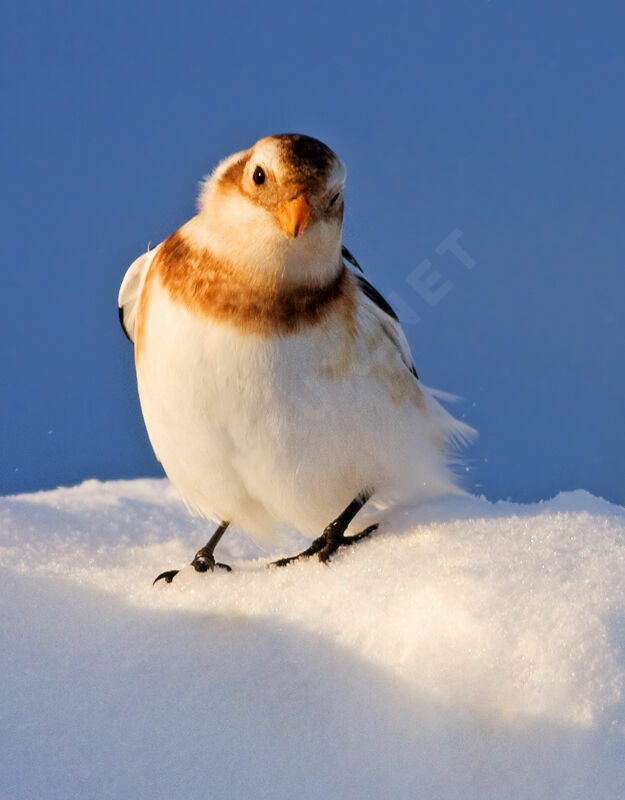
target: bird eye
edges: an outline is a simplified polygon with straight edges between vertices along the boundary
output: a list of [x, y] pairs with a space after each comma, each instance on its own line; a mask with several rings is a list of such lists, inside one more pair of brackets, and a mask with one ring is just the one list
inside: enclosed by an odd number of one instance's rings
[[329, 207], [332, 207], [339, 198], [340, 196], [340, 192], [337, 192], [332, 198], [330, 202]]
[[255, 184], [260, 186], [264, 183], [265, 179], [265, 173], [261, 166], [256, 166], [253, 175], [253, 180]]

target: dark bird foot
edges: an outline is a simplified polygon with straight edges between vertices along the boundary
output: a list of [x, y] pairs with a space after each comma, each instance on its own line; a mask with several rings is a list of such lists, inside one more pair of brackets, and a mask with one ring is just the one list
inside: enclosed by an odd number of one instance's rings
[[[202, 558], [198, 559], [197, 555], [191, 563], [195, 570], [199, 572], [213, 571], [216, 566], [229, 572], [233, 570], [229, 565], [212, 560], [212, 564], [208, 559]], [[161, 573], [153, 582], [153, 586], [158, 581], [162, 579], [167, 583], [171, 583], [174, 577], [178, 574], [179, 570], [171, 570]]]
[[378, 524], [373, 524], [358, 534], [351, 536], [345, 536], [345, 532], [357, 514], [367, 502], [372, 494], [372, 490], [363, 490], [344, 510], [341, 514], [326, 527], [322, 535], [313, 541], [311, 546], [298, 555], [278, 560], [267, 566], [285, 566], [300, 558], [307, 558], [317, 554], [319, 559], [323, 563], [327, 563], [332, 555], [341, 547], [350, 545], [366, 537], [378, 528]]
[[350, 546], [355, 543], [367, 537], [378, 528], [378, 524], [373, 524], [357, 534], [350, 536], [346, 536], [342, 533], [338, 534], [330, 525], [318, 539], [314, 540], [310, 547], [295, 556], [280, 559], [269, 564], [268, 566], [274, 566], [283, 567], [301, 558], [308, 558], [316, 554], [321, 562], [327, 564], [334, 553], [342, 547]]
[[[196, 553], [191, 564], [197, 572], [202, 572], [213, 571], [216, 566], [229, 572], [233, 570], [229, 565], [215, 561], [213, 554], [214, 549], [228, 527], [229, 523], [226, 521], [221, 523], [207, 544]], [[154, 580], [153, 585], [160, 580], [164, 579], [166, 583], [171, 583], [174, 577], [178, 574], [179, 570], [170, 570], [162, 573]]]

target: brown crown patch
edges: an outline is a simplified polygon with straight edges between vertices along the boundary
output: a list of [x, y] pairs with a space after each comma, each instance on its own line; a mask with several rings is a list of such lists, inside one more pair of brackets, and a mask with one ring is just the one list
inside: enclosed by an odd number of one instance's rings
[[287, 174], [292, 182], [301, 184], [302, 188], [315, 193], [322, 191], [325, 187], [325, 183], [331, 171], [336, 158], [332, 150], [319, 140], [300, 134], [279, 134], [271, 137], [279, 142], [282, 161], [286, 169]]
[[287, 288], [277, 286], [269, 281], [252, 283], [246, 274], [218, 258], [208, 250], [194, 247], [178, 230], [162, 243], [149, 271], [157, 275], [173, 300], [186, 306], [192, 312], [235, 327], [243, 332], [265, 336], [294, 334], [307, 326], [318, 324], [331, 314], [341, 314], [351, 330], [356, 309], [356, 288], [353, 280], [344, 265], [330, 282], [321, 286], [303, 285]]
[[333, 151], [322, 142], [312, 137], [300, 134], [278, 134], [270, 137], [280, 142], [281, 149], [285, 158], [291, 162], [296, 169], [313, 171], [323, 173], [329, 172], [335, 159]]

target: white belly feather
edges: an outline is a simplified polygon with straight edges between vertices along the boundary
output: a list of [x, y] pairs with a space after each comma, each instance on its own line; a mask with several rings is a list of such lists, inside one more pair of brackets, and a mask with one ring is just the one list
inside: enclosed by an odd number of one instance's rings
[[417, 501], [455, 489], [440, 447], [454, 431], [454, 421], [426, 391], [421, 409], [408, 397], [393, 395], [388, 372], [402, 368], [396, 350], [379, 341], [372, 353], [372, 336], [367, 337], [366, 310], [359, 310], [359, 337], [347, 348], [345, 329], [330, 320], [296, 335], [267, 337], [239, 332], [233, 327], [202, 317], [173, 302], [156, 280], [151, 287], [142, 346], [137, 365], [140, 400], [150, 440], [162, 465], [189, 505], [208, 518], [228, 520], [258, 541], [273, 539], [283, 524], [294, 526], [307, 536], [317, 536], [364, 487], [375, 490], [374, 499], [383, 504]]

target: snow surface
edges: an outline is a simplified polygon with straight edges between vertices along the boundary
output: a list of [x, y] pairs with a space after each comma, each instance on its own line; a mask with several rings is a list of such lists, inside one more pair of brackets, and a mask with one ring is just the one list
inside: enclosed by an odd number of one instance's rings
[[298, 551], [303, 542], [294, 534], [279, 553], [262, 553], [239, 533], [229, 531], [217, 553], [236, 570], [201, 575], [186, 567], [171, 585], [150, 585], [158, 572], [186, 564], [211, 533], [207, 523], [191, 517], [166, 480], [88, 482], [78, 487], [0, 499], [1, 676], [0, 797], [5, 798], [432, 798], [624, 798], [625, 794], [625, 510], [578, 490], [529, 507], [465, 496], [446, 499], [390, 520], [386, 530], [336, 557], [329, 567], [308, 560], [282, 570], [264, 568], [269, 557]]

